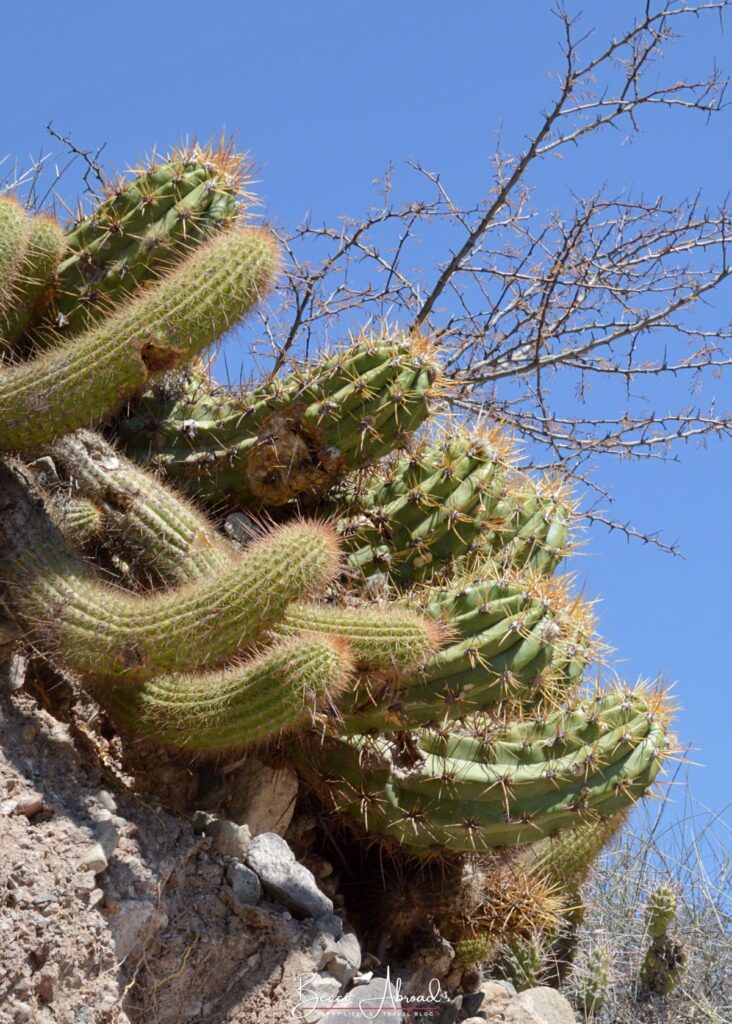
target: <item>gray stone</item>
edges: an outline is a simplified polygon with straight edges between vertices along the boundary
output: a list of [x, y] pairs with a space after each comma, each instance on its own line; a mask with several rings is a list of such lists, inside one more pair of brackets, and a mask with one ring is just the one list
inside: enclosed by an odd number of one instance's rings
[[462, 1024], [486, 1024], [486, 1019], [482, 1017], [471, 1017], [463, 1020]]
[[16, 1002], [14, 1009], [14, 1022], [22, 1022], [31, 1020], [32, 1012], [31, 1006], [23, 1002]]
[[230, 538], [239, 544], [246, 546], [256, 534], [258, 526], [255, 520], [248, 516], [239, 512], [228, 515], [224, 523], [224, 530]]
[[[119, 832], [110, 817], [95, 822], [94, 827], [94, 832], [97, 840], [104, 852], [107, 862], [114, 852], [119, 842]], [[106, 810], [104, 814], [110, 814]]]
[[360, 985], [350, 991], [335, 1003], [336, 1008], [326, 1015], [327, 1024], [354, 1024], [354, 1019], [359, 1020], [358, 1013], [366, 1020], [378, 1024], [403, 1024], [404, 1019], [401, 1006], [401, 1001], [392, 982], [387, 978], [380, 977], [372, 979], [367, 985]]
[[302, 917], [333, 913], [333, 902], [318, 889], [313, 874], [306, 868], [297, 862], [291, 849], [282, 837], [273, 833], [263, 833], [252, 839], [246, 858], [246, 864], [256, 872], [268, 894], [288, 908], [294, 915]]
[[313, 923], [319, 926], [311, 930], [315, 933], [309, 950], [319, 970], [326, 969], [343, 985], [349, 983], [357, 973], [361, 963], [361, 949], [356, 935], [351, 931], [343, 932], [341, 919], [335, 915], [324, 915]]
[[109, 919], [110, 927], [115, 945], [115, 951], [118, 961], [124, 960], [153, 930], [165, 926], [167, 919], [166, 915], [157, 913], [155, 904], [147, 900], [122, 900], [117, 904]]
[[117, 809], [117, 805], [112, 795], [107, 790], [101, 789], [94, 794], [95, 799], [99, 806], [107, 810], [112, 813], [116, 813]]
[[223, 819], [215, 819], [206, 826], [206, 832], [212, 839], [214, 849], [223, 854], [243, 861], [249, 849], [251, 837], [248, 827]]
[[76, 1011], [74, 1019], [74, 1024], [93, 1024], [93, 1017], [91, 1007], [82, 1006]]
[[487, 1021], [492, 1022], [498, 1020], [509, 1003], [511, 994], [502, 982], [490, 980], [482, 982], [478, 994], [483, 997], [480, 1006], [481, 1012], [485, 1014]]
[[96, 875], [105, 871], [108, 865], [108, 860], [103, 847], [98, 841], [88, 846], [79, 864], [80, 871], [91, 871]]
[[463, 995], [458, 995], [447, 1003], [442, 1009], [437, 1020], [437, 1024], [456, 1024], [462, 1008], [463, 999]]
[[577, 1019], [571, 1006], [565, 997], [556, 990], [548, 987], [536, 987], [524, 991], [510, 1000], [502, 1018], [504, 1024], [576, 1024]]
[[227, 879], [238, 903], [248, 905], [255, 905], [260, 902], [262, 895], [262, 889], [258, 876], [249, 868], [243, 864], [236, 862], [231, 862], [227, 869]]
[[197, 810], [192, 817], [192, 824], [194, 833], [201, 834], [205, 832], [210, 824], [215, 820], [215, 816], [202, 810]]
[[22, 688], [25, 682], [28, 665], [28, 661], [23, 655], [16, 652], [11, 657], [7, 665], [6, 676], [9, 688], [13, 692]]
[[320, 972], [301, 978], [292, 1010], [293, 1017], [309, 1024], [315, 1024], [323, 1020], [331, 1024], [333, 1015], [330, 1008], [334, 1005], [341, 989], [340, 983], [326, 972]]
[[480, 991], [463, 993], [462, 1010], [467, 1016], [474, 1016], [481, 1007], [485, 997], [484, 992]]

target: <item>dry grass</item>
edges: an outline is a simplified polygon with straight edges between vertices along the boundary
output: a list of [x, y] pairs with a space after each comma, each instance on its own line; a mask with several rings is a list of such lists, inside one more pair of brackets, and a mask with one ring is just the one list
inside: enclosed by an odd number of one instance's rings
[[[605, 1024], [662, 1024], [732, 1024], [732, 883], [731, 806], [716, 814], [693, 799], [687, 785], [678, 785], [672, 789], [674, 801], [638, 809], [622, 832], [602, 856], [586, 888], [587, 915], [580, 931], [575, 967], [580, 970], [593, 948], [603, 945], [610, 951], [612, 964], [610, 986], [605, 1003], [594, 1019]], [[670, 933], [685, 944], [688, 963], [677, 989], [667, 997], [645, 995], [638, 979], [641, 962], [650, 941], [645, 929], [644, 910], [648, 896], [660, 884], [671, 884], [677, 892], [678, 913]], [[567, 994], [572, 997], [577, 975], [567, 982]]]

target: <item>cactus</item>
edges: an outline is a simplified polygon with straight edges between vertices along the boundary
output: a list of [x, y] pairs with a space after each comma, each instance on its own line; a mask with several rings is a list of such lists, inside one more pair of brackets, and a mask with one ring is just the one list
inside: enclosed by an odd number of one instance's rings
[[106, 527], [104, 512], [92, 502], [83, 498], [64, 497], [55, 501], [57, 522], [65, 537], [81, 547], [101, 538]]
[[514, 456], [512, 444], [499, 429], [480, 432], [459, 430], [390, 461], [358, 488], [341, 511], [340, 531], [350, 552], [348, 563], [366, 576], [385, 571], [400, 587], [422, 580], [443, 579], [490, 554], [500, 567], [514, 568], [527, 565], [550, 576], [566, 552], [568, 525], [573, 509], [561, 484], [546, 484], [539, 492], [528, 477], [513, 472], [507, 474]]
[[455, 944], [455, 957], [460, 964], [467, 965], [479, 964], [491, 958], [495, 951], [496, 945], [495, 939], [485, 933], [480, 935], [463, 938]]
[[[4, 493], [6, 582], [14, 612], [30, 631], [34, 644], [67, 670], [89, 679], [113, 679], [138, 682], [158, 674], [189, 670], [213, 664], [254, 642], [262, 631], [282, 617], [289, 602], [332, 580], [339, 569], [339, 551], [333, 534], [325, 525], [297, 523], [275, 528], [222, 571], [153, 595], [131, 594], [103, 583], [88, 565], [69, 548], [50, 517], [43, 516], [21, 474], [3, 466]], [[181, 644], [180, 636], [195, 636], [195, 645]]]
[[592, 635], [594, 622], [590, 606], [569, 595], [568, 580], [551, 581], [524, 573], [465, 585], [458, 584], [441, 590], [428, 586], [409, 602], [449, 628], [454, 639], [436, 656], [419, 678], [401, 680], [398, 688], [374, 695], [367, 682], [345, 698], [344, 708], [349, 732], [363, 732], [376, 728], [387, 731], [453, 720], [475, 713], [509, 698], [560, 700], [579, 680], [584, 665], [593, 655]]
[[62, 230], [51, 216], [38, 215], [29, 219], [23, 244], [16, 255], [16, 269], [11, 281], [8, 296], [0, 296], [0, 306], [4, 310], [0, 327], [0, 348], [9, 351], [35, 318], [39, 317], [49, 301], [55, 284], [56, 273], [66, 245]]
[[365, 828], [420, 851], [442, 847], [480, 852], [496, 846], [527, 843], [628, 807], [654, 783], [664, 755], [666, 710], [662, 697], [641, 690], [610, 692], [536, 720], [493, 727], [487, 722], [480, 738], [422, 730], [404, 737], [340, 736], [328, 744], [292, 752], [303, 776], [328, 805], [359, 820]]
[[649, 935], [654, 938], [664, 938], [675, 917], [677, 903], [675, 891], [668, 886], [661, 885], [649, 897], [646, 907], [646, 929]]
[[264, 230], [245, 229], [225, 233], [198, 250], [173, 273], [145, 291], [129, 305], [84, 334], [29, 361], [0, 370], [0, 450], [31, 450], [114, 410], [151, 377], [192, 357], [250, 310], [270, 284], [277, 269], [277, 251], [272, 236]]
[[130, 457], [164, 472], [167, 477], [210, 502], [246, 505], [258, 502], [275, 507], [304, 492], [326, 489], [344, 474], [394, 449], [428, 417], [431, 398], [439, 392], [438, 373], [430, 346], [422, 339], [389, 334], [379, 338], [364, 338], [313, 365], [242, 394], [211, 388], [198, 376], [170, 394], [148, 395], [133, 407], [131, 415], [117, 424], [118, 436]]
[[469, 552], [478, 554], [485, 545], [483, 538], [497, 515], [504, 488], [505, 472], [511, 457], [511, 446], [499, 431], [493, 430], [484, 436], [471, 432], [458, 432], [399, 456], [383, 467], [352, 496], [345, 514], [340, 517], [339, 530], [349, 551], [349, 565], [367, 576], [385, 570], [400, 585], [427, 579], [453, 568], [461, 557]]
[[587, 1018], [591, 1018], [601, 1010], [606, 1000], [610, 983], [610, 976], [611, 958], [609, 949], [603, 945], [599, 945], [590, 951], [583, 962], [575, 968], [574, 979], [574, 988], [577, 1005]]
[[161, 163], [155, 158], [145, 167], [139, 168], [133, 181], [120, 177], [109, 184], [106, 197], [87, 217], [82, 215], [66, 234], [68, 255], [59, 266], [57, 289], [41, 327], [33, 333], [33, 342], [41, 349], [55, 344], [58, 332], [67, 338], [88, 330], [134, 294], [138, 287], [166, 273], [184, 255], [235, 221], [249, 197], [244, 191], [248, 178], [247, 162], [223, 144], [216, 148], [195, 145], [171, 152]]
[[202, 753], [219, 753], [227, 749], [245, 747], [278, 736], [282, 731], [313, 723], [319, 715], [326, 715], [338, 695], [348, 684], [354, 667], [346, 646], [330, 637], [305, 637], [272, 647], [259, 657], [235, 666], [193, 676], [158, 677], [137, 687], [108, 686], [99, 692], [99, 700], [115, 719], [130, 731], [160, 744]]
[[662, 884], [652, 893], [647, 902], [645, 915], [646, 931], [651, 937], [651, 942], [646, 952], [641, 966], [640, 975], [641, 988], [653, 995], [667, 996], [677, 987], [686, 964], [687, 956], [684, 944], [669, 935], [668, 931], [676, 916], [677, 901], [674, 889]]
[[518, 992], [524, 991], [541, 985], [542, 970], [545, 953], [545, 945], [540, 933], [536, 933], [529, 937], [510, 941], [502, 957], [501, 968], [504, 977], [512, 983]]

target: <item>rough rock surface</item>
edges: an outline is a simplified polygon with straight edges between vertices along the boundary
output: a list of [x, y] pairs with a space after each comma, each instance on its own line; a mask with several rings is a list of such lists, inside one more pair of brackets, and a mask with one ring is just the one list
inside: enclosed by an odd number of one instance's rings
[[[289, 1019], [301, 978], [319, 971], [312, 951], [312, 919], [297, 922], [284, 906], [273, 903], [246, 905], [238, 899], [230, 881], [238, 863], [214, 848], [212, 838], [195, 834], [190, 818], [172, 816], [117, 783], [77, 733], [40, 708], [24, 689], [7, 686], [7, 675], [0, 683], [0, 1024], [13, 1024], [25, 1020], [47, 1024], [185, 1024], [205, 1020], [211, 1024], [262, 1024]], [[342, 984], [325, 972], [336, 995]]]
[[502, 1018], [503, 1024], [575, 1024], [577, 1018], [567, 999], [557, 990], [546, 987], [537, 987], [523, 991], [510, 1000]]

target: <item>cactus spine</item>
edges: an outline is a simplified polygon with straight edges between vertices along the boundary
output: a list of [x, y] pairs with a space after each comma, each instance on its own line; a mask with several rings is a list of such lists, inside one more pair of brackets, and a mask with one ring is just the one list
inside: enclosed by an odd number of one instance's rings
[[609, 949], [603, 945], [598, 945], [589, 952], [584, 962], [575, 969], [574, 984], [576, 1000], [579, 1008], [584, 1014], [586, 1018], [591, 1018], [601, 1010], [606, 1000], [610, 983], [611, 958]]

